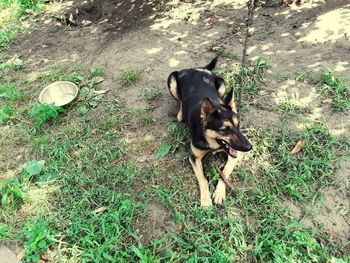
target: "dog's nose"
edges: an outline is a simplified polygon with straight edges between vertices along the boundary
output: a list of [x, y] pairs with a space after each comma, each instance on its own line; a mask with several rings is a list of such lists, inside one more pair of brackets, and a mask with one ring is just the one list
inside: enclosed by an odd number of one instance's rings
[[252, 144], [247, 140], [242, 146], [243, 150], [241, 151], [247, 152], [251, 150], [252, 148]]
[[252, 145], [250, 142], [247, 146], [246, 151], [248, 151], [252, 150]]

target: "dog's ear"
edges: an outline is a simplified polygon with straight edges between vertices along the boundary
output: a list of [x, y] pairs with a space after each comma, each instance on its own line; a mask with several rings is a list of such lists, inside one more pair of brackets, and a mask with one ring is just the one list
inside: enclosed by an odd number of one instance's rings
[[233, 89], [231, 89], [227, 95], [225, 99], [225, 104], [231, 107], [231, 109], [235, 112], [237, 112], [235, 100], [234, 95]]
[[212, 71], [216, 66], [219, 56], [216, 56], [208, 65], [204, 67], [206, 69]]
[[167, 83], [169, 91], [173, 97], [174, 97], [178, 100], [180, 100], [180, 96], [178, 86], [178, 73], [179, 72], [175, 71], [171, 73], [168, 78]]
[[202, 123], [205, 124], [208, 122], [209, 116], [213, 114], [217, 109], [216, 108], [208, 98], [204, 98], [201, 102], [201, 111], [200, 118]]

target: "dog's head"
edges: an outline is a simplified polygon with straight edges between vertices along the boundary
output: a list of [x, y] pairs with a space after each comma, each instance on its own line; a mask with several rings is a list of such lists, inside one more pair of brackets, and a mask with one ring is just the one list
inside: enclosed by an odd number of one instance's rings
[[239, 120], [236, 113], [232, 109], [232, 105], [230, 105], [231, 98], [228, 98], [224, 104], [219, 105], [215, 106], [208, 98], [204, 98], [201, 103], [201, 113], [200, 117], [202, 126], [204, 130], [205, 136], [210, 145], [210, 142], [215, 142], [220, 145], [221, 148], [224, 149], [227, 154], [233, 157], [237, 157], [237, 151], [241, 151], [246, 152], [252, 150], [252, 145], [245, 136], [241, 133]]

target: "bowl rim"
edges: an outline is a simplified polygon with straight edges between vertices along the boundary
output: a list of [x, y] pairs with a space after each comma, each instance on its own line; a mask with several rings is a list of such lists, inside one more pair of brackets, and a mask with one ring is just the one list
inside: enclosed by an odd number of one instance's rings
[[74, 100], [77, 96], [78, 92], [78, 88], [76, 84], [70, 81], [56, 81], [51, 83], [42, 89], [39, 95], [39, 102], [43, 104], [45, 103], [42, 98], [44, 92], [52, 86], [56, 85], [60, 83], [65, 83], [70, 85], [74, 87], [75, 91], [74, 97], [68, 102], [66, 103], [57, 105], [56, 103], [52, 103], [56, 106], [63, 106], [68, 104]]

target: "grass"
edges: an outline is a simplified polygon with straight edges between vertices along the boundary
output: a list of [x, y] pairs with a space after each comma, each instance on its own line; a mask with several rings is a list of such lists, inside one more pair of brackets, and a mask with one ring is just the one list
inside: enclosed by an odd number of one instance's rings
[[159, 89], [151, 88], [144, 88], [142, 91], [142, 97], [148, 101], [152, 101], [156, 99], [161, 93]]
[[25, 239], [27, 240], [24, 244], [24, 258], [23, 262], [37, 262], [41, 259], [41, 255], [47, 253], [47, 249], [55, 243], [54, 239], [57, 234], [57, 232], [49, 229], [48, 223], [43, 220], [38, 219], [32, 220], [27, 222], [23, 230], [23, 234], [25, 235]]
[[9, 44], [14, 38], [17, 33], [20, 29], [20, 23], [22, 19], [30, 14], [36, 14], [40, 12], [44, 9], [44, 5], [43, 5], [41, 0], [4, 0], [0, 2], [0, 55], [3, 50], [7, 48]]
[[340, 112], [348, 110], [350, 106], [350, 91], [349, 87], [345, 81], [345, 80], [336, 75], [329, 70], [324, 70], [320, 75], [317, 84], [321, 93], [327, 98], [331, 100], [331, 106], [334, 111], [338, 111]]
[[121, 80], [121, 84], [124, 86], [129, 86], [135, 82], [139, 76], [139, 73], [137, 71], [133, 70], [128, 70], [123, 73]]
[[[188, 135], [186, 127], [184, 123], [174, 122], [173, 123], [172, 122], [168, 128], [167, 133], [167, 134], [164, 138], [163, 142], [159, 148], [158, 149], [155, 155], [157, 159], [161, 159], [169, 153], [173, 153], [177, 150], [182, 146], [184, 146], [189, 143], [187, 134]], [[183, 158], [189, 157], [188, 156], [188, 155], [183, 156]]]
[[[7, 194], [7, 202], [1, 209], [0, 240], [16, 240], [24, 245], [24, 262], [36, 260], [39, 256], [52, 257], [52, 261], [73, 259], [85, 262], [135, 262], [140, 260], [144, 262], [187, 262], [276, 261], [301, 261], [305, 262], [324, 261], [333, 257], [347, 259], [342, 249], [331, 241], [326, 233], [303, 227], [284, 206], [283, 199], [290, 198], [304, 203], [313, 200], [319, 189], [325, 185], [330, 184], [336, 161], [344, 144], [333, 139], [323, 124], [310, 125], [302, 133], [294, 134], [285, 129], [279, 134], [261, 130], [249, 130], [248, 134], [255, 146], [248, 162], [255, 165], [244, 165], [233, 177], [237, 178], [239, 187], [235, 197], [229, 196], [223, 207], [212, 207], [206, 211], [199, 207], [198, 198], [188, 184], [197, 185], [189, 167], [181, 168], [168, 153], [177, 151], [188, 144], [185, 126], [181, 123], [171, 123], [161, 143], [169, 146], [168, 152], [162, 156], [163, 161], [149, 164], [144, 168], [130, 155], [124, 135], [125, 125], [135, 112], [127, 110], [121, 99], [108, 102], [101, 102], [98, 116], [106, 116], [93, 120], [77, 119], [72, 122], [62, 122], [57, 124], [60, 128], [53, 131], [50, 125], [39, 133], [32, 133], [28, 138], [33, 158], [18, 177], [7, 181], [1, 187], [2, 194]], [[150, 235], [148, 244], [141, 243], [141, 233], [149, 221], [144, 209], [151, 200], [158, 200], [173, 216], [177, 231], [167, 233], [155, 240]], [[38, 80], [43, 83], [53, 79], [70, 78], [83, 85], [96, 77], [75, 68], [73, 72], [53, 71]], [[41, 206], [46, 206], [50, 210], [30, 209], [30, 215], [26, 207], [31, 205], [30, 193], [35, 189], [57, 189], [46, 196]], [[300, 138], [308, 142], [297, 156], [289, 153]], [[212, 171], [211, 187], [216, 185], [218, 178]], [[260, 71], [259, 65], [253, 70]], [[140, 118], [140, 126], [145, 124]], [[324, 243], [319, 242], [321, 237]]]
[[[223, 76], [227, 86], [226, 95], [232, 88], [237, 95], [239, 91], [239, 87], [241, 87], [243, 96], [242, 100], [252, 100], [259, 91], [263, 82], [263, 77], [265, 76], [266, 72], [271, 66], [265, 59], [259, 58], [254, 63], [251, 67], [247, 67], [242, 69], [238, 72], [232, 71], [227, 71], [223, 73]], [[236, 94], [236, 101], [238, 97]], [[243, 104], [248, 104], [247, 102]]]
[[306, 70], [302, 70], [304, 71], [296, 72], [293, 74], [289, 74], [285, 73], [279, 74], [276, 76], [276, 80], [279, 82], [281, 82], [287, 80], [294, 80], [303, 83], [307, 81], [309, 77], [310, 73], [310, 72]]
[[136, 109], [132, 111], [133, 115], [134, 115], [138, 123], [146, 125], [152, 124], [154, 121], [152, 117], [151, 113], [149, 109], [145, 109], [141, 108], [142, 109]]
[[304, 115], [310, 111], [308, 108], [298, 106], [294, 104], [289, 101], [282, 101], [278, 103], [277, 102], [276, 109], [281, 111], [288, 116], [296, 116]]
[[235, 54], [233, 54], [223, 47], [220, 47], [213, 49], [213, 53], [214, 52], [218, 55], [227, 59], [232, 60], [238, 61], [240, 60], [240, 56], [239, 56]]
[[[313, 196], [321, 186], [330, 183], [334, 169], [337, 154], [341, 150], [345, 150], [341, 148], [344, 144], [333, 139], [324, 124], [320, 123], [306, 128], [303, 133], [296, 136], [292, 134], [288, 130], [284, 129], [280, 135], [274, 135], [264, 134], [258, 135], [265, 138], [266, 149], [254, 149], [253, 154], [257, 157], [268, 154], [271, 158], [268, 162], [272, 164], [273, 169], [268, 169], [265, 175], [267, 182], [271, 183], [274, 187], [275, 194], [281, 194], [304, 201], [309, 201], [315, 196]], [[295, 155], [290, 152], [300, 139], [307, 142], [301, 152]]]
[[[16, 241], [23, 247], [24, 255], [23, 262], [36, 262], [41, 258], [56, 262], [348, 262], [349, 256], [345, 246], [331, 237], [328, 231], [321, 226], [307, 227], [300, 220], [285, 204], [291, 200], [300, 206], [317, 205], [321, 199], [321, 190], [330, 185], [338, 186], [334, 176], [337, 161], [347, 153], [349, 144], [332, 137], [325, 124], [318, 122], [308, 123], [303, 131], [293, 132], [286, 126], [277, 131], [250, 128], [245, 132], [254, 145], [253, 151], [249, 153], [232, 176], [236, 187], [235, 194], [230, 192], [224, 205], [211, 207], [207, 211], [200, 207], [196, 180], [186, 160], [189, 154], [189, 144], [187, 131], [183, 123], [172, 123], [165, 129], [163, 138], [156, 137], [138, 147], [141, 143], [130, 143], [128, 139], [140, 139], [138, 134], [133, 138], [133, 130], [128, 128], [130, 120], [135, 121], [134, 126], [141, 131], [146, 124], [149, 129], [158, 129], [152, 118], [152, 111], [148, 109], [128, 109], [122, 98], [107, 99], [96, 91], [96, 86], [105, 79], [101, 69], [86, 70], [76, 64], [71, 68], [60, 66], [40, 75], [38, 79], [30, 83], [15, 79], [4, 81], [0, 86], [0, 147], [6, 151], [6, 156], [1, 156], [1, 176], [7, 176], [9, 171], [14, 171], [13, 175], [0, 180], [0, 242]], [[33, 98], [26, 91], [37, 92], [44, 86], [55, 80], [69, 80], [77, 84], [80, 90], [78, 100], [67, 107], [64, 115], [59, 115], [61, 110], [47, 105], [31, 105]], [[270, 65], [264, 59], [258, 59], [249, 67], [239, 72], [224, 72], [229, 89], [238, 89], [238, 85], [242, 85], [244, 102], [253, 100], [262, 88], [263, 78]], [[219, 175], [212, 163], [222, 163], [222, 158], [214, 157], [205, 163], [205, 171], [209, 176], [211, 191], [217, 183]], [[167, 215], [151, 223], [148, 204], [152, 203], [160, 203]], [[301, 116], [305, 110], [285, 101], [276, 106], [279, 110], [294, 116]], [[335, 89], [344, 84], [340, 78], [323, 77], [319, 83]], [[146, 101], [154, 101], [159, 95], [159, 89], [145, 88], [141, 94]], [[122, 78], [122, 85], [130, 85], [138, 79], [137, 71], [127, 71]], [[306, 142], [303, 148], [295, 155], [290, 152], [300, 139]], [[307, 76], [302, 72], [294, 77], [298, 81], [306, 81]], [[149, 155], [146, 161], [138, 160], [139, 155]], [[163, 234], [157, 236], [157, 230], [161, 230]], [[336, 95], [328, 91], [332, 99]], [[50, 122], [57, 117], [59, 121]], [[35, 125], [42, 127], [35, 130]]]
[[28, 113], [30, 118], [34, 119], [36, 128], [39, 128], [47, 121], [59, 118], [59, 114], [65, 112], [64, 108], [52, 105], [38, 103], [34, 105]]
[[16, 106], [19, 102], [27, 97], [25, 93], [20, 90], [18, 85], [10, 82], [9, 82], [0, 83], [0, 125], [2, 125], [6, 123], [10, 120], [15, 120], [20, 117], [22, 112], [17, 112], [16, 114], [15, 110]]
[[273, 28], [270, 24], [267, 24], [264, 29], [260, 32], [259, 31], [259, 35], [260, 35], [262, 39], [266, 39], [267, 38], [271, 35], [275, 33], [274, 29]]
[[8, 44], [14, 39], [16, 27], [14, 26], [11, 26], [4, 28], [0, 30], [0, 50], [2, 50], [8, 47]]
[[303, 83], [308, 79], [310, 73], [308, 71], [304, 71], [302, 72], [296, 73], [295, 76], [295, 80], [300, 82]]

